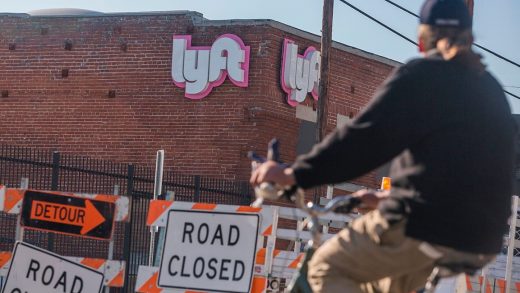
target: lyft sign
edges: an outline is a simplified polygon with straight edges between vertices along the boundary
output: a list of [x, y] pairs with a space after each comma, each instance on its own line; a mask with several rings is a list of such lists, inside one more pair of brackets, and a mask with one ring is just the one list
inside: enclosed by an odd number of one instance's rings
[[232, 34], [224, 34], [217, 38], [214, 42], [211, 47], [199, 47], [191, 46], [191, 35], [174, 35], [173, 40], [172, 65], [172, 76], [174, 84], [181, 88], [185, 88], [185, 97], [192, 99], [201, 99], [207, 96], [213, 88], [221, 85], [228, 75], [231, 82], [239, 87], [248, 87], [250, 47], [244, 45], [243, 41], [237, 36]]
[[292, 107], [304, 101], [309, 92], [315, 100], [318, 100], [319, 79], [320, 65], [320, 52], [311, 46], [306, 49], [303, 56], [298, 54], [298, 45], [293, 41], [285, 38], [283, 48], [281, 78], [281, 84], [282, 88], [287, 95], [287, 101]]

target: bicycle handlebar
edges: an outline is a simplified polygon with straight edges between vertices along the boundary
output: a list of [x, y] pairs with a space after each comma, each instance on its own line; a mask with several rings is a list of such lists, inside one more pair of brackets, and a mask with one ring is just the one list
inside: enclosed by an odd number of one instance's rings
[[322, 208], [317, 205], [315, 209], [321, 209], [320, 213], [324, 214], [332, 211], [333, 212], [343, 214], [348, 214], [352, 212], [352, 210], [361, 204], [361, 200], [358, 198], [351, 195], [344, 195], [342, 196], [338, 196], [334, 198]]
[[[282, 197], [285, 197], [296, 203], [296, 206], [312, 216], [320, 216], [332, 212], [344, 214], [351, 213], [353, 209], [361, 204], [361, 200], [351, 195], [338, 196], [333, 199], [326, 205], [322, 207], [311, 202], [305, 202], [305, 195], [302, 189], [298, 188], [292, 188], [288, 189], [281, 186], [277, 186], [271, 183], [265, 182], [255, 188], [256, 201], [251, 205], [257, 207], [261, 206], [264, 200], [276, 200]], [[278, 140], [274, 139], [270, 141], [268, 148], [267, 159], [258, 155], [253, 152], [249, 152], [248, 156], [253, 162], [253, 168], [256, 168], [256, 163], [262, 163], [268, 160], [272, 160], [280, 163], [279, 146]]]
[[301, 209], [311, 216], [319, 217], [328, 213], [332, 212], [340, 214], [348, 214], [352, 212], [352, 210], [361, 204], [361, 200], [358, 198], [351, 195], [347, 195], [337, 196], [329, 201], [324, 207], [319, 206], [319, 205], [312, 202], [305, 202], [304, 192], [299, 188], [295, 196], [295, 202], [297, 207]]

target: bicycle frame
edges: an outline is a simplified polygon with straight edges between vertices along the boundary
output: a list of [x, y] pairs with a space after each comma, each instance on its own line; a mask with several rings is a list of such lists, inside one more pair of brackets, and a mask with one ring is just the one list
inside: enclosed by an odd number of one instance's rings
[[347, 209], [342, 213], [349, 213], [353, 208], [359, 204], [358, 200], [350, 195], [338, 196], [333, 199], [326, 205], [322, 207], [311, 202], [305, 202], [304, 190], [298, 189], [295, 195], [294, 199], [296, 206], [306, 212], [309, 216], [307, 225], [312, 235], [311, 240], [308, 241], [305, 248], [305, 253], [298, 267], [298, 271], [289, 284], [288, 289], [290, 293], [312, 293], [312, 290], [308, 282], [307, 276], [308, 268], [308, 263], [312, 257], [315, 251], [321, 244], [321, 238], [322, 234], [320, 230], [319, 220], [319, 216], [332, 212], [341, 207]]

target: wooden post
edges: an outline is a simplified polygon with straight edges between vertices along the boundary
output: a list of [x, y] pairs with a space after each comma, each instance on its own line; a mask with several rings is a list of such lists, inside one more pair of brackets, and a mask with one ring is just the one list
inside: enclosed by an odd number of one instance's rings
[[506, 292], [511, 292], [512, 286], [514, 285], [512, 281], [513, 260], [515, 247], [515, 240], [518, 214], [517, 213], [519, 204], [519, 200], [518, 196], [514, 195], [512, 203], [512, 212], [510, 222], [510, 227], [509, 234], [507, 255], [506, 262], [505, 276], [506, 282]]
[[323, 9], [322, 29], [321, 48], [321, 62], [320, 71], [319, 94], [317, 113], [317, 126], [316, 141], [319, 142], [323, 139], [326, 129], [327, 123], [327, 111], [328, 91], [330, 64], [329, 58], [332, 39], [332, 32], [333, 12], [334, 0], [324, 0]]
[[468, 6], [469, 12], [471, 17], [473, 18], [474, 8], [474, 0], [465, 0], [466, 5]]

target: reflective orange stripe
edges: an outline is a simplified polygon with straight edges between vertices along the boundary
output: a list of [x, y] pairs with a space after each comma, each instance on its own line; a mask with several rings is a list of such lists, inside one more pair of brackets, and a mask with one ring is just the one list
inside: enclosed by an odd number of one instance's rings
[[[486, 285], [485, 289], [486, 293], [492, 293], [492, 292], [489, 280], [486, 279]], [[482, 285], [484, 280], [482, 276], [479, 276], [479, 283], [481, 287]]]
[[119, 196], [114, 195], [110, 195], [98, 194], [93, 198], [100, 201], [103, 201], [115, 203], [119, 198]]
[[261, 208], [257, 208], [248, 206], [241, 206], [235, 211], [240, 212], [247, 212], [251, 213], [260, 212], [261, 210]]
[[264, 236], [270, 236], [272, 233], [272, 227], [273, 229], [272, 225], [269, 225], [268, 228], [266, 228], [262, 234]]
[[108, 283], [108, 287], [123, 287], [124, 283], [124, 269], [123, 269]]
[[192, 207], [192, 210], [213, 210], [218, 206], [215, 204], [199, 203], [195, 203]]
[[106, 260], [102, 259], [92, 258], [84, 258], [80, 263], [84, 265], [93, 268], [97, 270], [104, 264]]
[[264, 277], [255, 276], [253, 280], [252, 288], [251, 289], [251, 293], [262, 293], [265, 291], [267, 283], [266, 285], [266, 283], [267, 279]]
[[473, 291], [472, 286], [471, 279], [470, 281], [470, 276], [466, 275], [466, 281], [467, 291]]
[[266, 248], [262, 248], [257, 252], [256, 257], [256, 261], [255, 263], [260, 265], [264, 265], [265, 263], [266, 252]]
[[500, 292], [501, 293], [505, 293], [505, 289], [506, 283], [504, 279], [496, 279], [496, 283], [499, 288]]
[[149, 209], [147, 217], [146, 225], [151, 226], [173, 203], [173, 201], [161, 200], [151, 200], [149, 204]]
[[516, 282], [515, 285], [517, 292], [520, 292], [520, 283]]
[[5, 195], [5, 199], [4, 208], [5, 212], [8, 212], [16, 206], [23, 198], [23, 196], [25, 192], [24, 190], [18, 189], [8, 188], [6, 191]]
[[4, 267], [9, 261], [11, 258], [11, 252], [0, 252], [0, 268]]
[[291, 263], [288, 267], [291, 268], [297, 268], [303, 256], [303, 254], [301, 254], [292, 262]]
[[159, 293], [162, 292], [162, 289], [158, 288], [157, 285], [158, 276], [158, 272], [155, 272], [149, 280], [142, 286], [141, 287], [137, 292], [155, 293]]

